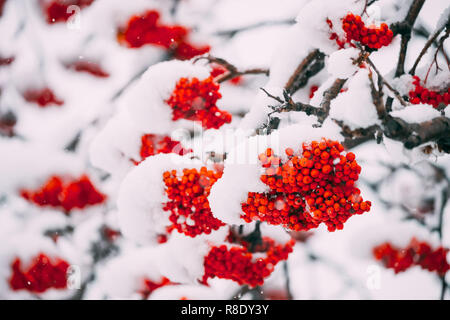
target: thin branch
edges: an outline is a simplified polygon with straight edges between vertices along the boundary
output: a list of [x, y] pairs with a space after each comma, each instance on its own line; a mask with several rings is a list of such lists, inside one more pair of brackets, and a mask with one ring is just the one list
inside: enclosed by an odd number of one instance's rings
[[215, 63], [224, 67], [227, 71], [221, 75], [217, 76], [215, 80], [219, 83], [221, 83], [243, 75], [254, 74], [262, 74], [269, 75], [269, 69], [256, 68], [244, 70], [240, 70], [232, 64], [226, 60], [222, 58], [215, 57], [210, 55], [204, 55], [206, 56], [201, 56], [195, 59], [194, 63], [200, 60], [205, 59], [210, 63]]
[[331, 87], [326, 90], [323, 94], [323, 99], [320, 105], [320, 107], [323, 111], [323, 116], [319, 117], [318, 118], [319, 124], [323, 124], [324, 120], [328, 117], [330, 109], [331, 101], [335, 98], [336, 98], [345, 83], [347, 79], [341, 79], [337, 78], [334, 82]]
[[237, 33], [268, 26], [285, 25], [291, 25], [295, 23], [295, 20], [291, 19], [286, 19], [288, 20], [270, 21], [265, 21], [250, 25], [234, 29], [219, 31], [218, 31], [214, 34], [220, 36], [230, 37], [230, 38], [236, 35]]
[[450, 30], [450, 17], [444, 25], [443, 25], [428, 39], [416, 60], [413, 66], [409, 72], [409, 74], [414, 75], [417, 67], [420, 61], [425, 54], [429, 48], [436, 40], [441, 32], [446, 28], [448, 34], [448, 30]]
[[[438, 42], [438, 46], [433, 57], [433, 60], [426, 74], [426, 76], [424, 82], [426, 83], [433, 64], [436, 64], [436, 72], [437, 74], [438, 70], [441, 70], [439, 66], [438, 67], [437, 57], [439, 50], [442, 48], [445, 41], [449, 36], [450, 34], [450, 28], [446, 28], [446, 33], [442, 36]], [[450, 69], [450, 65], [448, 65], [449, 71]]]
[[375, 87], [372, 74], [373, 73], [369, 72], [368, 77], [369, 77], [371, 92], [372, 99], [376, 109], [378, 116], [379, 119], [383, 120], [386, 116], [386, 111], [384, 103], [382, 98], [383, 94], [381, 86], [380, 88], [379, 86], [378, 91]]
[[308, 54], [300, 63], [294, 72], [289, 79], [285, 86], [285, 88], [289, 94], [293, 94], [299, 89], [305, 86], [310, 78], [315, 75], [323, 69], [325, 65], [324, 61], [325, 55], [317, 49]]
[[369, 57], [368, 56], [366, 60], [373, 69], [377, 74], [378, 78], [380, 78], [384, 84], [390, 91], [394, 93], [395, 96], [403, 106], [407, 106], [407, 104], [402, 97], [398, 91], [393, 88], [381, 74]]

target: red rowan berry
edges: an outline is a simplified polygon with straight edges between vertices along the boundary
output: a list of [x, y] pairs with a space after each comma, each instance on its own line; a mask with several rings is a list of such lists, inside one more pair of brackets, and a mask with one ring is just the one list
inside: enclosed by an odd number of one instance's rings
[[41, 206], [62, 207], [67, 213], [76, 208], [82, 209], [88, 206], [99, 204], [105, 201], [106, 196], [98, 191], [87, 176], [84, 175], [77, 179], [68, 180], [58, 176], [52, 176], [42, 187], [35, 191], [24, 189], [21, 190], [21, 196], [27, 200]]
[[216, 230], [225, 224], [213, 216], [207, 198], [210, 192], [212, 185], [221, 177], [222, 173], [206, 169], [206, 167], [202, 167], [199, 172], [197, 169], [183, 169], [183, 176], [178, 176], [176, 171], [169, 172], [167, 171], [163, 173], [163, 180], [166, 186], [165, 191], [169, 200], [163, 204], [163, 210], [170, 213], [169, 219], [172, 223], [171, 227], [186, 235], [193, 237], [203, 233], [209, 234], [212, 230]]
[[208, 129], [212, 128], [216, 129], [220, 128], [223, 124], [231, 122], [231, 116], [228, 112], [220, 110], [216, 105], [217, 100], [221, 98], [219, 91], [220, 85], [214, 82], [211, 76], [204, 80], [183, 78], [179, 80], [171, 96], [166, 102], [172, 109], [172, 120], [183, 119], [200, 122], [204, 128]]
[[[280, 225], [296, 231], [314, 229], [322, 222], [327, 225], [329, 230], [342, 229], [344, 222], [351, 216], [355, 214], [361, 214], [370, 210], [371, 201], [364, 201], [360, 196], [360, 190], [353, 185], [357, 181], [361, 169], [357, 164], [353, 153], [342, 154], [344, 148], [339, 142], [324, 139], [320, 141], [313, 141], [309, 145], [304, 143], [300, 152], [296, 153], [290, 148], [285, 151], [289, 159], [284, 162], [269, 149], [259, 156], [260, 160], [268, 156], [277, 160], [263, 164], [264, 172], [260, 180], [267, 185], [270, 191], [261, 193], [248, 192], [248, 200], [242, 204], [243, 213], [241, 216], [247, 223], [256, 220], [266, 221], [270, 224]], [[258, 208], [257, 203], [262, 203], [263, 201], [270, 204], [262, 210]], [[281, 209], [274, 204], [279, 201], [283, 201], [284, 205]]]
[[67, 286], [67, 272], [69, 265], [67, 262], [59, 258], [52, 259], [43, 253], [41, 253], [32, 259], [32, 263], [24, 270], [22, 267], [22, 262], [20, 258], [16, 258], [11, 265], [12, 273], [11, 277], [9, 279], [9, 284], [12, 290], [16, 291], [19, 290], [26, 290], [35, 293], [42, 293], [49, 289], [65, 289]]

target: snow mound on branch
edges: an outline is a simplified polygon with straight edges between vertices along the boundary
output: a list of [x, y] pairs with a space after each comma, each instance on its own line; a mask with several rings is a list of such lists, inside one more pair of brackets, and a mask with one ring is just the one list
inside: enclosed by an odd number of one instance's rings
[[99, 278], [88, 288], [87, 299], [142, 299], [140, 292], [144, 287], [144, 280], [147, 279], [157, 283], [161, 282], [163, 277], [154, 260], [160, 259], [160, 248], [152, 248], [144, 247], [131, 249], [125, 253], [108, 261], [102, 265], [97, 274]]
[[358, 58], [360, 51], [356, 48], [349, 48], [347, 49], [342, 49], [335, 52], [330, 55], [328, 62], [328, 71], [334, 78], [345, 79], [350, 78], [353, 74], [359, 70], [359, 66], [354, 64], [354, 60]]
[[163, 173], [166, 171], [175, 170], [179, 171], [185, 168], [190, 168], [201, 169], [202, 163], [197, 160], [191, 160], [189, 156], [179, 156], [175, 154], [160, 154], [146, 159], [130, 171], [124, 179], [120, 187], [117, 201], [119, 225], [123, 234], [130, 239], [139, 243], [152, 244], [156, 244], [158, 235], [166, 234], [166, 227], [170, 225], [169, 216], [168, 212], [163, 211], [162, 205], [167, 199], [165, 192], [165, 185], [163, 179]]
[[129, 113], [132, 120], [138, 129], [156, 134], [169, 134], [174, 130], [180, 128], [185, 128], [190, 129], [194, 127], [194, 122], [182, 119], [175, 121], [172, 120], [172, 108], [165, 102], [171, 95], [179, 79], [184, 77], [189, 78], [197, 77], [200, 81], [210, 76], [208, 67], [198, 65], [194, 65], [190, 62], [177, 61], [173, 60], [156, 64], [150, 67], [124, 94], [120, 99], [118, 107], [126, 109]]
[[430, 105], [424, 104], [409, 106], [401, 110], [391, 111], [391, 116], [400, 118], [409, 123], [418, 123], [428, 121], [441, 116], [441, 113]]
[[[229, 247], [235, 246], [235, 244], [230, 244], [226, 239], [229, 233], [229, 226], [224, 226], [208, 235], [200, 235], [194, 238], [184, 236], [174, 231], [167, 243], [160, 245], [161, 251], [160, 257], [157, 261], [159, 268], [163, 275], [175, 282], [187, 284], [197, 284], [204, 274], [204, 259], [210, 251], [211, 247], [216, 246], [225, 245]], [[290, 240], [290, 236], [280, 226], [272, 226], [265, 224], [260, 224], [260, 230], [263, 237], [267, 236], [279, 243], [285, 243]], [[251, 233], [254, 229], [254, 223], [244, 225], [243, 235]]]
[[244, 221], [240, 218], [242, 212], [241, 207], [241, 203], [247, 200], [248, 192], [264, 192], [268, 188], [260, 179], [262, 168], [258, 159], [258, 155], [270, 147], [279, 156], [283, 159], [286, 158], [285, 149], [290, 147], [297, 151], [304, 142], [322, 139], [324, 137], [336, 140], [342, 140], [338, 127], [329, 126], [320, 128], [311, 128], [311, 126], [298, 124], [286, 127], [276, 131], [269, 135], [265, 136], [260, 135], [248, 138], [238, 145], [227, 156], [223, 176], [212, 186], [210, 194], [208, 198], [212, 212], [219, 219], [226, 223], [233, 224], [243, 224]]
[[[364, 5], [364, 1], [344, 0], [340, 1], [324, 0], [314, 0], [316, 1], [311, 1], [303, 7], [296, 19], [297, 22], [306, 37], [304, 42], [308, 42], [312, 47], [318, 48], [323, 52], [329, 54], [338, 49], [338, 47], [335, 41], [329, 39], [331, 32], [334, 32], [338, 35], [339, 38], [344, 38], [345, 34], [342, 28], [342, 19], [350, 12], [357, 13], [362, 12]], [[333, 30], [331, 31], [327, 23], [327, 18], [333, 23]]]
[[67, 261], [70, 265], [75, 267], [79, 272], [78, 276], [80, 276], [82, 282], [83, 274], [80, 256], [70, 242], [61, 237], [56, 244], [50, 237], [45, 237], [30, 230], [24, 230], [27, 232], [22, 232], [11, 237], [5, 238], [0, 237], [0, 239], [5, 245], [0, 248], [0, 298], [5, 299], [36, 299], [36, 297], [44, 299], [66, 299], [75, 294], [75, 290], [69, 288], [63, 289], [49, 289], [42, 293], [31, 293], [25, 290], [13, 291], [9, 285], [9, 280], [12, 274], [11, 265], [15, 258], [21, 259], [23, 268], [27, 267], [35, 257], [41, 253], [48, 255], [51, 259], [57, 257]]
[[168, 286], [162, 287], [157, 289], [150, 295], [148, 300], [214, 300], [222, 300], [229, 299], [231, 295], [226, 295], [226, 292], [218, 290], [217, 289], [202, 285], [175, 285], [173, 286]]
[[[155, 10], [161, 13], [163, 23], [171, 23], [170, 5], [162, 1], [146, 0], [123, 1], [121, 0], [109, 0], [107, 1], [94, 1], [91, 6], [83, 9], [83, 24], [86, 20], [86, 27], [82, 28], [90, 31], [94, 30], [97, 34], [110, 37], [115, 40], [117, 35], [116, 33], [118, 28], [126, 25], [127, 21], [134, 15], [139, 15], [151, 10]], [[101, 20], [97, 18], [101, 16]], [[111, 28], [111, 26], [115, 26], [115, 28]]]
[[368, 75], [368, 70], [364, 69], [360, 69], [347, 83], [348, 90], [339, 94], [336, 98], [331, 101], [330, 108], [330, 118], [342, 121], [352, 129], [363, 128], [379, 123], [377, 113], [371, 98]]
[[212, 232], [208, 235], [203, 234], [199, 235], [194, 238], [183, 235], [175, 231], [173, 231], [171, 236], [167, 243], [160, 245], [161, 250], [161, 254], [159, 258], [156, 262], [163, 275], [175, 282], [189, 284], [194, 284], [201, 280], [204, 273], [204, 258], [208, 253], [212, 245], [219, 245], [224, 243], [229, 231], [228, 227], [224, 226]]
[[23, 187], [31, 188], [36, 187], [43, 183], [52, 175], [72, 175], [77, 176], [81, 174], [83, 166], [81, 162], [73, 156], [67, 153], [58, 151], [50, 150], [47, 145], [32, 144], [15, 139], [10, 139], [0, 138], [0, 152], [6, 156], [0, 157], [0, 192], [14, 192]]
[[123, 174], [129, 170], [133, 165], [131, 159], [139, 160], [139, 152], [141, 141], [141, 136], [145, 133], [141, 130], [137, 129], [131, 120], [127, 112], [122, 111], [109, 120], [105, 126], [92, 141], [89, 148], [90, 160], [94, 166], [112, 174], [114, 173]]

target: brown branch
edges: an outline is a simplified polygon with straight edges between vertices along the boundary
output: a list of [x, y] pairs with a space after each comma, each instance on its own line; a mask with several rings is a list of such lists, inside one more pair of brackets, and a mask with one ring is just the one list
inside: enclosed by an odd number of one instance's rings
[[398, 77], [404, 74], [404, 66], [408, 44], [411, 37], [412, 28], [421, 9], [425, 1], [426, 0], [414, 0], [410, 7], [406, 17], [402, 22], [398, 22], [391, 25], [391, 28], [394, 34], [401, 34], [401, 44], [397, 66], [395, 74], [395, 77]]
[[394, 93], [395, 96], [403, 106], [406, 106], [407, 104], [402, 97], [398, 91], [393, 88], [381, 74], [369, 57], [368, 56], [366, 60], [373, 69], [377, 74], [378, 77], [389, 90]]
[[310, 78], [319, 72], [323, 69], [325, 65], [324, 60], [325, 55], [317, 49], [308, 54], [301, 62], [296, 69], [289, 79], [285, 86], [285, 88], [289, 94], [293, 94], [299, 89], [305, 86]]
[[[438, 46], [433, 57], [433, 60], [426, 74], [426, 76], [424, 80], [424, 83], [426, 83], [433, 64], [436, 64], [436, 72], [437, 74], [438, 70], [441, 70], [439, 66], [438, 67], [437, 57], [439, 50], [442, 48], [445, 41], [449, 36], [450, 34], [450, 28], [446, 28], [446, 33], [440, 38], [438, 42]], [[448, 66], [448, 67], [450, 71], [450, 66]]]
[[290, 25], [295, 23], [295, 20], [291, 19], [286, 19], [288, 20], [272, 21], [265, 21], [246, 26], [239, 28], [227, 30], [219, 31], [215, 32], [216, 35], [221, 36], [230, 37], [230, 38], [236, 35], [237, 33], [246, 31], [262, 27], [270, 26], [283, 25]]
[[450, 119], [446, 117], [438, 117], [431, 120], [420, 123], [408, 123], [399, 118], [389, 117], [384, 124], [384, 134], [389, 138], [402, 141], [404, 145], [407, 149], [411, 149], [427, 142], [436, 141], [439, 146], [440, 139], [444, 140], [450, 138]]
[[336, 98], [345, 83], [347, 79], [336, 79], [331, 87], [324, 91], [323, 96], [324, 97], [320, 105], [320, 107], [323, 111], [323, 115], [321, 117], [317, 117], [320, 124], [323, 124], [324, 120], [328, 117], [330, 109], [331, 101], [335, 98]]
[[375, 106], [378, 116], [378, 118], [382, 120], [386, 117], [386, 111], [384, 103], [382, 98], [383, 94], [381, 86], [380, 88], [379, 86], [378, 91], [375, 87], [372, 74], [373, 73], [369, 72], [368, 77], [369, 77], [371, 92], [372, 100]]
[[428, 39], [416, 60], [415, 61], [413, 66], [409, 72], [409, 74], [414, 75], [417, 67], [420, 61], [425, 54], [429, 48], [436, 40], [440, 33], [445, 29], [447, 29], [447, 33], [449, 32], [450, 28], [450, 18], [449, 18], [446, 23], [440, 28]]
[[215, 57], [210, 55], [205, 56], [201, 56], [195, 59], [194, 62], [195, 63], [200, 60], [205, 59], [210, 63], [215, 63], [224, 67], [227, 71], [221, 75], [217, 76], [215, 80], [219, 83], [221, 83], [243, 75], [254, 74], [262, 74], [269, 75], [269, 69], [256, 68], [244, 70], [240, 70], [232, 64], [226, 60], [222, 58]]

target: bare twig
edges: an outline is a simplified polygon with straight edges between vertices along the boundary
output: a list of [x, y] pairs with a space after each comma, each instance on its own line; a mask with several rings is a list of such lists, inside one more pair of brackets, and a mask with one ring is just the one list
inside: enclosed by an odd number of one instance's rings
[[372, 74], [373, 73], [369, 72], [368, 77], [369, 77], [371, 92], [372, 99], [376, 109], [378, 116], [379, 119], [383, 120], [386, 116], [386, 111], [384, 103], [382, 98], [383, 94], [381, 86], [380, 88], [379, 86], [378, 91], [375, 87]]
[[295, 23], [295, 20], [291, 19], [286, 19], [288, 20], [270, 21], [265, 21], [250, 25], [234, 29], [219, 31], [215, 33], [216, 35], [221, 36], [230, 37], [230, 38], [236, 35], [237, 33], [251, 30], [256, 29], [262, 27], [270, 26], [283, 25], [290, 25]]
[[323, 114], [320, 118], [319, 116], [318, 119], [319, 123], [322, 124], [328, 116], [329, 114], [331, 102], [334, 98], [336, 98], [345, 83], [347, 79], [336, 79], [330, 88], [327, 89], [323, 94], [323, 99], [319, 107], [323, 110]]
[[378, 78], [382, 80], [383, 84], [392, 92], [393, 92], [395, 96], [403, 106], [406, 106], [407, 104], [402, 97], [398, 91], [393, 88], [381, 74], [369, 57], [368, 56], [366, 60], [373, 69], [377, 74]]
[[[424, 82], [426, 83], [430, 72], [433, 65], [434, 63], [436, 66], [436, 72], [437, 74], [438, 70], [441, 70], [439, 66], [438, 67], [437, 57], [439, 50], [442, 48], [445, 41], [449, 36], [450, 34], [450, 28], [446, 28], [446, 32], [445, 33], [440, 39], [438, 42], [438, 46], [433, 57], [433, 60], [428, 69]], [[449, 71], [450, 69], [450, 65], [448, 65]]]
[[441, 32], [446, 28], [448, 34], [448, 30], [450, 30], [450, 18], [449, 18], [446, 23], [440, 28], [428, 39], [416, 60], [413, 66], [409, 72], [409, 74], [414, 75], [417, 67], [420, 61], [425, 54], [429, 48], [436, 40]]
[[299, 89], [305, 86], [310, 78], [319, 72], [325, 67], [324, 60], [325, 55], [317, 49], [308, 54], [300, 63], [294, 72], [289, 79], [285, 86], [286, 91], [290, 94], [294, 93]]
[[269, 69], [256, 68], [244, 70], [240, 70], [232, 64], [226, 60], [222, 58], [214, 57], [210, 55], [204, 55], [206, 56], [201, 56], [195, 59], [194, 63], [200, 60], [205, 59], [210, 63], [215, 63], [224, 67], [227, 71], [221, 75], [217, 76], [215, 80], [219, 83], [221, 83], [243, 75], [254, 74], [262, 74], [269, 75]]

